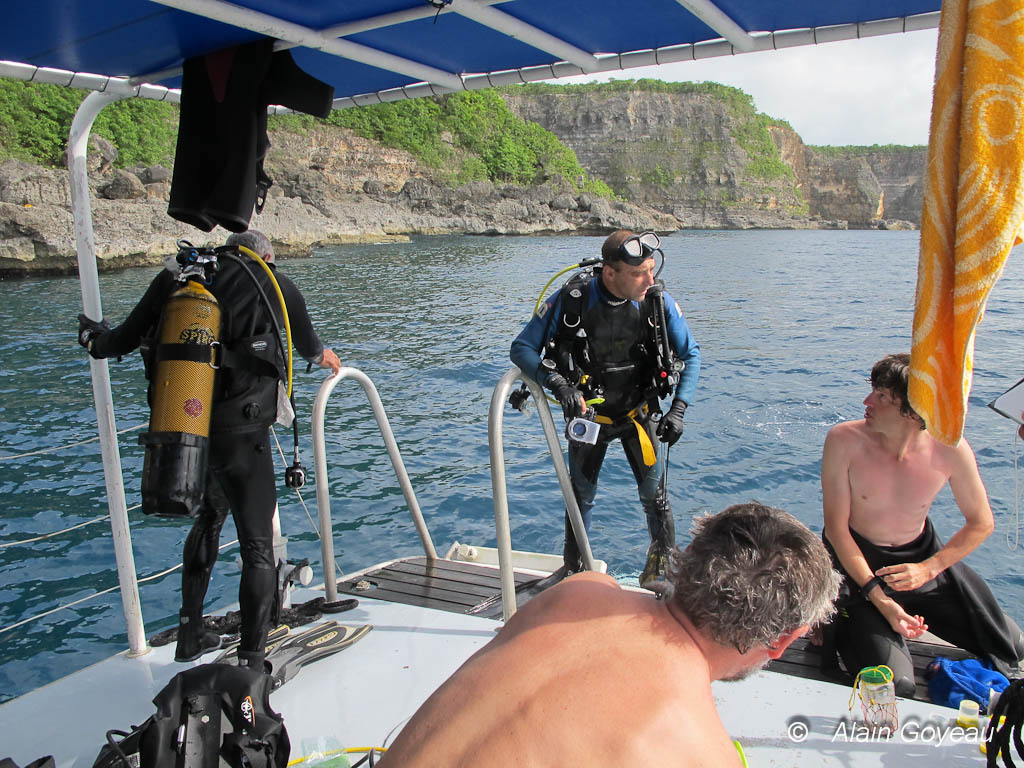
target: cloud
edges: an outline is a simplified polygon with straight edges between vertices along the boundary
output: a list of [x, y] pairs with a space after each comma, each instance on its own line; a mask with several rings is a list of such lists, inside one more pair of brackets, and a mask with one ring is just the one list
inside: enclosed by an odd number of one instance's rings
[[790, 123], [807, 144], [847, 145], [898, 144], [927, 144], [937, 30], [915, 32], [674, 64], [608, 73], [600, 76], [564, 79], [557, 82], [580, 82], [591, 80], [654, 78], [669, 81], [710, 81], [736, 86], [752, 96], [757, 110]]

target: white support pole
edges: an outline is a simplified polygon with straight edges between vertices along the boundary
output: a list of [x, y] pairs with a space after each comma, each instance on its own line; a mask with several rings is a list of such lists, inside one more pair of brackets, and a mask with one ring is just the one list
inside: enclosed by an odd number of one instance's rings
[[201, 16], [329, 54], [405, 75], [415, 80], [421, 80], [454, 90], [463, 90], [461, 78], [456, 74], [349, 41], [335, 38], [316, 30], [221, 0], [151, 0], [152, 2]]
[[[137, 578], [131, 542], [107, 360], [90, 359], [92, 383], [116, 561], [129, 647], [129, 656], [138, 656], [149, 652], [142, 618]], [[95, 118], [104, 107], [121, 97], [93, 91], [84, 99], [73, 120], [69, 138], [68, 155], [78, 266], [84, 313], [91, 319], [98, 320], [102, 318], [87, 171], [87, 150], [90, 131]]]
[[710, 0], [677, 0], [678, 3], [727, 40], [735, 48], [741, 52], [748, 52], [753, 50], [755, 46], [755, 40], [729, 16]]
[[473, 0], [456, 0], [452, 6], [455, 12], [479, 24], [495, 30], [511, 38], [519, 40], [533, 47], [559, 57], [579, 67], [585, 73], [592, 73], [597, 70], [598, 62], [594, 55], [575, 46], [562, 39], [543, 31], [485, 3], [480, 3]]

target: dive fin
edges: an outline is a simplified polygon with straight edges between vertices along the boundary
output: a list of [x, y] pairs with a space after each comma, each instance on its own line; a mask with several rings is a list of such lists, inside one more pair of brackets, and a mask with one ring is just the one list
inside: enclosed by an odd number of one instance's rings
[[[515, 595], [524, 596], [528, 600], [548, 588], [558, 583], [576, 572], [564, 565], [546, 577], [541, 577], [515, 585]], [[502, 601], [501, 591], [487, 598], [466, 610], [466, 614], [482, 614], [487, 615], [485, 612], [493, 608]]]
[[[290, 629], [288, 625], [282, 624], [267, 632], [265, 643], [265, 653], [268, 655], [284, 640], [289, 636]], [[226, 648], [214, 661], [214, 663], [237, 663], [239, 643], [239, 639], [235, 638]]]
[[350, 626], [340, 624], [335, 620], [331, 620], [299, 634], [288, 637], [266, 656], [272, 668], [271, 674], [274, 680], [274, 689], [278, 688], [292, 678], [304, 666], [342, 650], [362, 638], [372, 629], [372, 625]]

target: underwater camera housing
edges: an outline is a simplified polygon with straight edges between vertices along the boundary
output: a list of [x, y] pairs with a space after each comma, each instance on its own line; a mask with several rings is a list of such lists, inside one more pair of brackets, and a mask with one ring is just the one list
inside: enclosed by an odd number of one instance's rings
[[594, 420], [592, 413], [589, 416], [575, 417], [567, 423], [566, 430], [566, 437], [571, 440], [589, 444], [596, 444], [600, 430], [600, 425]]

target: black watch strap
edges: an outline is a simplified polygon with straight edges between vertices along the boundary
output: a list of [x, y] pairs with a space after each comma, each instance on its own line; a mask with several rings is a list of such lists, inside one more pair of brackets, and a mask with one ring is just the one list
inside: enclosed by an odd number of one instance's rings
[[882, 578], [876, 575], [874, 576], [860, 588], [863, 596], [866, 601], [870, 601], [869, 593], [877, 586], [882, 588], [885, 582]]

